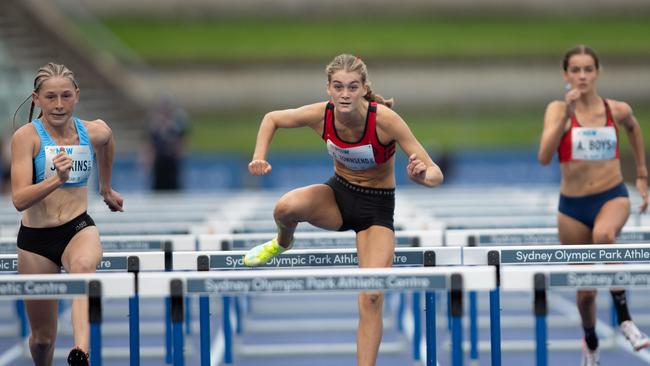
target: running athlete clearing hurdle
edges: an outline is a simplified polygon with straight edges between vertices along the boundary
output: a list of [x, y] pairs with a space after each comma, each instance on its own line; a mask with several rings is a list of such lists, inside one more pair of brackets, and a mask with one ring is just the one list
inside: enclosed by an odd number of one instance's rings
[[[49, 63], [39, 70], [34, 82], [29, 120], [33, 117], [34, 105], [42, 109], [39, 117], [15, 131], [12, 141], [11, 185], [13, 205], [23, 214], [17, 239], [18, 269], [19, 274], [59, 273], [62, 267], [69, 273], [93, 273], [102, 258], [102, 249], [98, 231], [92, 219], [87, 213], [87, 182], [94, 165], [95, 153], [99, 172], [99, 188], [105, 202], [111, 211], [122, 211], [123, 200], [119, 193], [111, 189], [111, 177], [114, 143], [111, 130], [103, 120], [83, 121], [73, 116], [74, 109], [79, 99], [79, 89], [72, 72], [63, 65]], [[57, 300], [26, 300], [25, 304], [31, 328], [29, 347], [35, 365], [52, 365], [57, 326]], [[72, 303], [72, 322], [74, 334], [74, 348], [69, 352], [68, 361], [69, 365], [88, 365], [89, 322], [87, 298], [76, 298]]]
[[[558, 231], [562, 244], [612, 244], [630, 215], [630, 201], [623, 180], [619, 158], [619, 128], [623, 128], [627, 134], [636, 162], [636, 186], [642, 198], [640, 212], [645, 212], [648, 205], [647, 179], [648, 175], [645, 159], [644, 147], [640, 126], [627, 103], [601, 97], [595, 87], [599, 76], [599, 59], [591, 48], [581, 45], [568, 51], [563, 60], [564, 77], [568, 90], [563, 101], [552, 101], [546, 110], [539, 152], [539, 161], [544, 165], [549, 165], [557, 149], [561, 170], [561, 180], [558, 220]], [[578, 291], [576, 299], [584, 330], [583, 365], [598, 365], [598, 339], [595, 331], [596, 291]], [[631, 320], [624, 290], [611, 290], [621, 331], [636, 351], [650, 345], [650, 341]]]
[[[334, 158], [334, 176], [323, 184], [317, 184], [293, 190], [281, 197], [273, 210], [278, 229], [277, 237], [250, 250], [244, 257], [244, 265], [259, 266], [292, 247], [296, 226], [303, 221], [324, 229], [341, 231], [354, 230], [360, 267], [391, 267], [394, 253], [394, 155], [396, 142], [409, 157], [407, 169], [408, 176], [417, 183], [431, 188], [443, 182], [443, 174], [414, 136], [402, 118], [392, 110], [393, 100], [387, 100], [372, 92], [365, 63], [359, 57], [343, 54], [338, 56], [326, 67], [329, 101], [306, 105], [296, 109], [273, 111], [264, 116], [258, 133], [254, 155], [248, 167], [252, 175], [265, 175], [271, 171], [271, 166], [266, 160], [268, 149], [275, 131], [279, 128], [310, 127], [326, 141], [328, 153]], [[383, 295], [379, 293], [363, 293], [358, 296], [360, 317], [357, 338], [357, 353], [358, 365], [375, 365], [382, 333], [382, 317]]]

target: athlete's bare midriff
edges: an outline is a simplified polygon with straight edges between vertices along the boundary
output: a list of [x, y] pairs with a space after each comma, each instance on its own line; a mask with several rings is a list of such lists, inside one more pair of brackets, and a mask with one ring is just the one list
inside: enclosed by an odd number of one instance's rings
[[616, 159], [601, 161], [573, 161], [560, 164], [562, 177], [560, 191], [564, 196], [575, 197], [584, 196], [599, 193], [607, 190], [619, 184], [623, 181], [620, 165], [620, 161]]
[[67, 188], [59, 188], [40, 201], [24, 211], [22, 222], [26, 227], [39, 228], [54, 227], [62, 225], [70, 221], [87, 210], [87, 187], [71, 187]]
[[343, 164], [337, 161], [334, 161], [335, 169], [335, 173], [347, 180], [349, 182], [356, 185], [372, 188], [386, 188], [390, 189], [395, 188], [394, 167], [394, 157], [387, 162], [370, 169], [357, 171], [346, 168]]

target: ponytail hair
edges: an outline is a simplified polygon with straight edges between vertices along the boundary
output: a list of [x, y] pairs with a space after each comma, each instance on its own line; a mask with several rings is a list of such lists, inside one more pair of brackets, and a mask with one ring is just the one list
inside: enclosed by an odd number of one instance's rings
[[379, 104], [382, 104], [392, 109], [394, 105], [394, 98], [387, 99], [380, 95], [373, 92], [370, 86], [370, 82], [366, 83], [368, 91], [366, 95], [364, 97], [367, 101], [371, 102], [375, 102]]
[[368, 79], [368, 74], [367, 67], [361, 58], [350, 54], [342, 54], [337, 56], [326, 66], [325, 70], [328, 78], [328, 82], [331, 82], [331, 78], [333, 74], [339, 71], [356, 72], [361, 76], [362, 83], [366, 86], [368, 91], [364, 97], [367, 101], [382, 104], [391, 109], [394, 105], [394, 99], [392, 98], [388, 99], [374, 93], [371, 88], [371, 83]]

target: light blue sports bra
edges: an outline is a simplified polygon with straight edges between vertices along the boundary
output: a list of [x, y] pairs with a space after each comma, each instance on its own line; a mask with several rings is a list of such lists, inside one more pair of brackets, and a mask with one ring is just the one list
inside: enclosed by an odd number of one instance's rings
[[79, 145], [71, 145], [59, 146], [50, 136], [45, 129], [40, 119], [33, 120], [32, 123], [38, 133], [41, 142], [39, 152], [33, 160], [34, 173], [33, 174], [33, 182], [38, 183], [44, 180], [45, 178], [56, 174], [56, 170], [53, 165], [52, 160], [59, 152], [61, 148], [65, 149], [66, 153], [72, 158], [73, 162], [69, 178], [63, 186], [66, 187], [78, 187], [85, 186], [92, 171], [94, 157], [94, 153], [92, 145], [86, 129], [82, 121], [75, 117], [73, 118], [79, 139]]

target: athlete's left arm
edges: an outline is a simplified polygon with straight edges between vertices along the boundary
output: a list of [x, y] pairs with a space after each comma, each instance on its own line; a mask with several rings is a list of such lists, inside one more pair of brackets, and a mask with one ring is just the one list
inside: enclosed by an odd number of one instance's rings
[[434, 187], [442, 183], [443, 179], [443, 174], [440, 169], [433, 161], [427, 152], [414, 135], [406, 123], [397, 113], [386, 107], [380, 105], [378, 108], [378, 116], [377, 118], [379, 130], [389, 137], [386, 141], [395, 140], [406, 154], [410, 158], [406, 169], [409, 176], [416, 183], [430, 187]]
[[111, 184], [113, 158], [114, 156], [114, 141], [112, 131], [108, 125], [102, 120], [97, 120], [85, 123], [91, 142], [96, 153], [96, 162], [97, 160], [100, 193], [104, 199], [104, 201], [111, 211], [123, 211], [123, 198], [118, 192], [113, 190]]
[[641, 196], [643, 201], [639, 208], [641, 212], [645, 212], [648, 206], [648, 170], [646, 166], [643, 137], [641, 132], [640, 125], [633, 114], [632, 108], [626, 102], [611, 101], [613, 115], [616, 121], [625, 129], [635, 158], [637, 175], [636, 180], [636, 186]]

